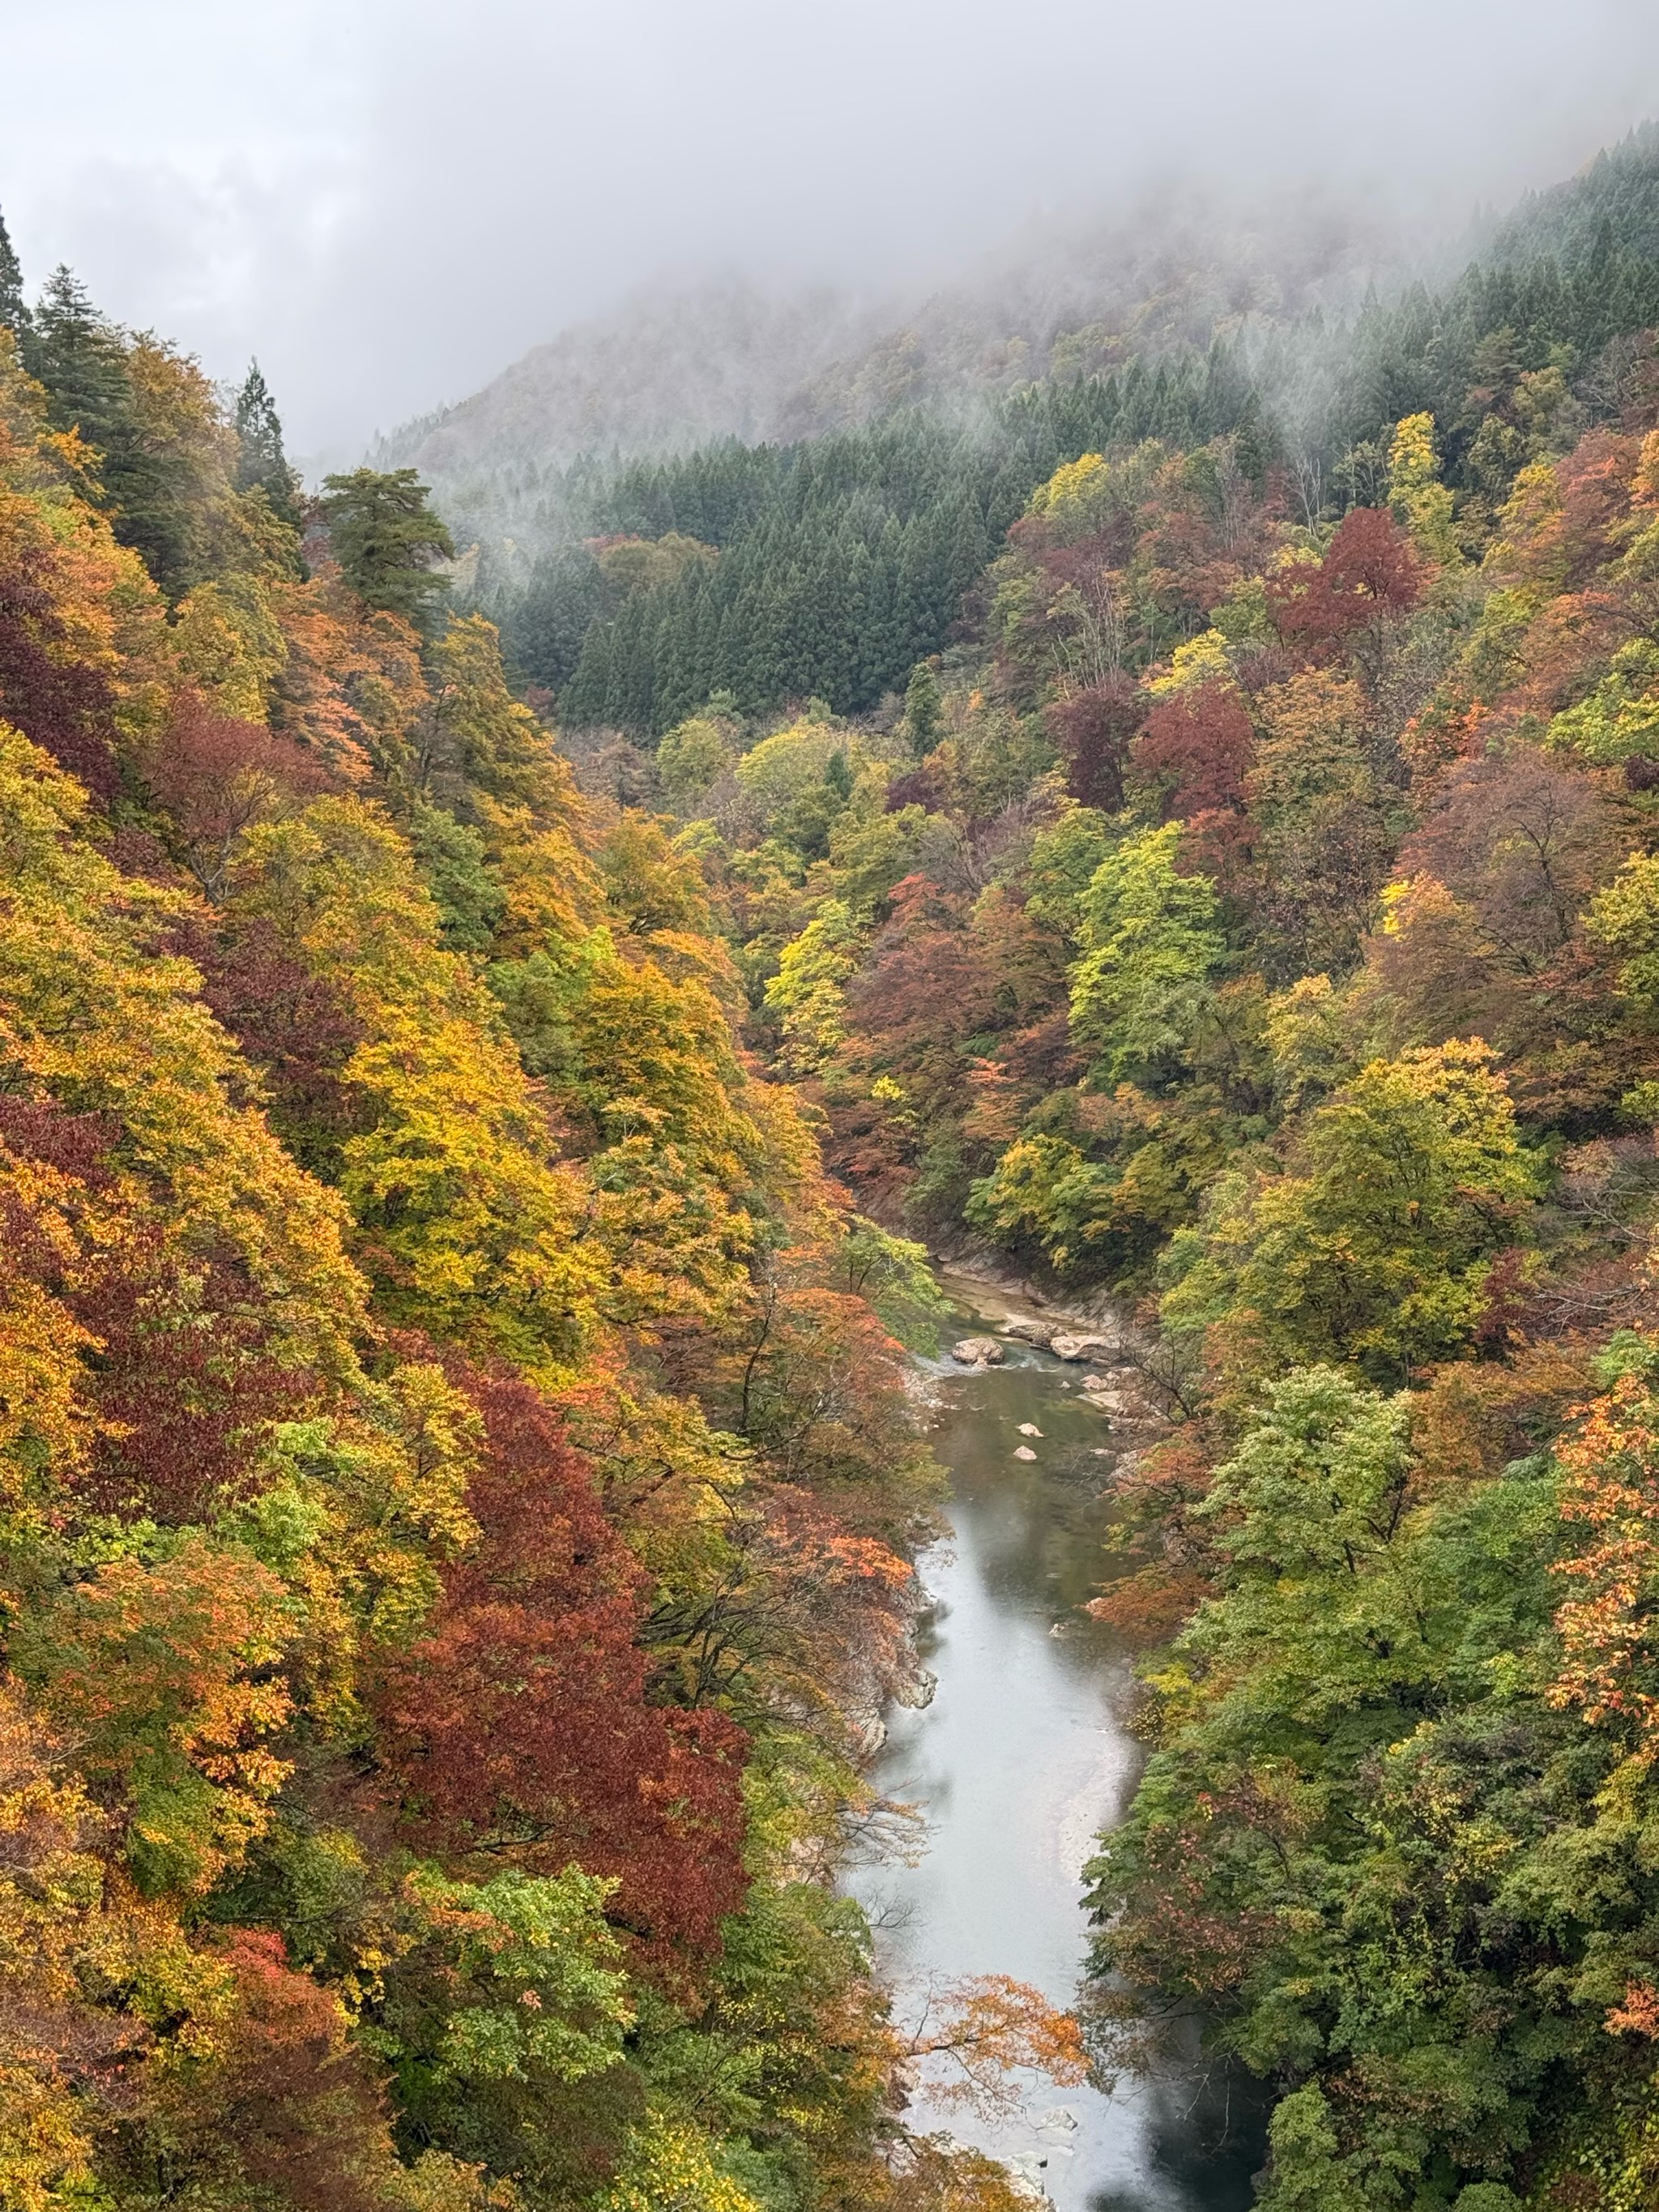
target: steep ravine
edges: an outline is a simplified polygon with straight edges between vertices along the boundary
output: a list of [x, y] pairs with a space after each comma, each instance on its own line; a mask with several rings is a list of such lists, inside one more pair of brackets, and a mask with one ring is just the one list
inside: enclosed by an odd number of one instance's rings
[[[924, 1364], [933, 1401], [934, 1447], [952, 1474], [951, 1537], [925, 1553], [920, 1566], [930, 1607], [919, 1625], [919, 1658], [936, 1683], [926, 1705], [888, 1708], [886, 1741], [870, 1766], [878, 1787], [926, 1819], [927, 1847], [914, 1866], [890, 1863], [859, 1870], [851, 1884], [876, 1921], [879, 1956], [902, 2014], [918, 2008], [928, 1989], [969, 1974], [1012, 1974], [1067, 2005], [1075, 1999], [1087, 1942], [1079, 1874], [1098, 1830], [1118, 1816], [1133, 1790], [1139, 1752], [1125, 1723], [1131, 1685], [1122, 1650], [1079, 1609], [1109, 1570], [1103, 1546], [1113, 1512], [1111, 1472], [1146, 1427], [1109, 1417], [1082, 1388], [1085, 1370], [1007, 1334], [1008, 1325], [1058, 1318], [1019, 1288], [942, 1275], [963, 1311], [963, 1332], [989, 1331], [1001, 1342], [1003, 1363], [966, 1370], [945, 1357]], [[1242, 2212], [1260, 2146], [1188, 2082], [1133, 2081], [1109, 2094], [1033, 2082], [1018, 2118], [993, 2123], [917, 2098], [910, 2119], [993, 2150], [1063, 2212]]]

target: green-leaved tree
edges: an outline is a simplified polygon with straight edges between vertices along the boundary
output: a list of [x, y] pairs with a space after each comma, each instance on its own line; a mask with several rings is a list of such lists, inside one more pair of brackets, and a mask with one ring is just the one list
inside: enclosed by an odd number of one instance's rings
[[362, 467], [351, 472], [326, 476], [321, 508], [329, 526], [331, 550], [349, 586], [369, 605], [399, 616], [422, 629], [428, 626], [447, 589], [447, 580], [433, 568], [434, 559], [453, 557], [454, 547], [448, 528], [428, 503], [428, 490], [412, 468], [381, 472]]
[[1486, 1279], [1494, 1257], [1524, 1234], [1523, 1210], [1540, 1188], [1539, 1168], [1521, 1143], [1505, 1083], [1483, 1042], [1455, 1041], [1372, 1062], [1310, 1116], [1286, 1172], [1255, 1178], [1218, 1208], [1203, 1256], [1165, 1300], [1166, 1316], [1179, 1325], [1218, 1322], [1251, 1350], [1247, 1364], [1261, 1369], [1332, 1355], [1382, 1381], [1401, 1382], [1427, 1362], [1455, 1357], [1468, 1347], [1487, 1305]]
[[1160, 1083], [1178, 1074], [1211, 997], [1210, 984], [1224, 956], [1215, 893], [1208, 878], [1176, 869], [1182, 825], [1173, 823], [1125, 839], [1099, 866], [1080, 902], [1082, 957], [1072, 974], [1071, 1024], [1074, 1042], [1093, 1054], [1097, 1075], [1109, 1082]]

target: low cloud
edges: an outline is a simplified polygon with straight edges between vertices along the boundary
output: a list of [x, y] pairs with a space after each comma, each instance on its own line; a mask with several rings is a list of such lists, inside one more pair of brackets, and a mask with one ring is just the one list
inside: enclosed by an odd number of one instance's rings
[[280, 397], [296, 450], [321, 461], [358, 453], [374, 430], [473, 389], [527, 347], [644, 288], [740, 275], [774, 287], [913, 290], [952, 273], [1022, 227], [1066, 228], [1193, 183], [1227, 203], [1311, 191], [1444, 237], [1488, 204], [1566, 172], [1659, 107], [1659, 15], [1643, 0], [1404, 0], [1384, 14], [1328, 0], [1194, 0], [1175, 14], [1124, 0], [1042, 0], [1022, 12], [973, 0], [481, 0], [464, 10], [428, 0], [287, 0], [242, 11], [215, 0], [58, 0], [52, 9], [0, 0], [14, 100], [0, 164], [0, 199], [31, 276], [68, 259], [111, 313], [174, 335], [227, 377], [258, 353]]

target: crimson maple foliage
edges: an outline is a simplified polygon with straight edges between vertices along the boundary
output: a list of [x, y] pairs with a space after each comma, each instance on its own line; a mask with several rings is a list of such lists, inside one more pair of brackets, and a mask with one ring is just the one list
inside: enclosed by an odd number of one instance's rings
[[1315, 659], [1324, 659], [1363, 625], [1386, 613], [1403, 613], [1415, 605], [1422, 589], [1422, 568], [1409, 538], [1387, 508], [1352, 509], [1340, 523], [1318, 568], [1297, 563], [1272, 572], [1265, 580], [1267, 600], [1275, 625], [1285, 641]]
[[264, 726], [215, 712], [198, 693], [187, 689], [176, 698], [165, 734], [149, 766], [148, 780], [173, 826], [179, 856], [207, 895], [214, 897], [222, 890], [233, 847], [243, 831], [276, 811], [331, 787], [333, 781], [316, 754]]
[[0, 712], [99, 797], [112, 798], [120, 783], [114, 747], [113, 694], [104, 673], [68, 651], [69, 635], [37, 555], [20, 547], [9, 562], [0, 556]]
[[557, 1416], [532, 1389], [504, 1371], [485, 1372], [451, 1360], [450, 1372], [475, 1398], [485, 1419], [488, 1443], [468, 1494], [481, 1539], [465, 1559], [445, 1571], [443, 1596], [422, 1640], [386, 1670], [378, 1701], [386, 1731], [386, 1759], [412, 1829], [444, 1850], [499, 1853], [536, 1872], [557, 1872], [570, 1862], [619, 1881], [611, 1911], [656, 1954], [708, 1953], [718, 1944], [720, 1918], [741, 1900], [743, 1730], [720, 1712], [669, 1711], [647, 1702], [646, 1656], [634, 1639], [643, 1613], [643, 1575], [601, 1510], [586, 1463], [569, 1446]]
[[1133, 751], [1137, 773], [1163, 789], [1165, 818], [1188, 818], [1207, 811], [1236, 809], [1243, 804], [1244, 780], [1255, 751], [1255, 736], [1249, 716], [1237, 691], [1229, 685], [1205, 684], [1159, 702], [1152, 709]]
[[1145, 717], [1146, 696], [1127, 672], [1119, 672], [1047, 708], [1044, 718], [1046, 729], [1066, 761], [1067, 787], [1079, 802], [1113, 813], [1123, 805], [1126, 769], [1133, 741]]
[[343, 1080], [343, 1071], [367, 1030], [337, 984], [313, 973], [282, 946], [274, 926], [262, 916], [246, 920], [233, 932], [217, 932], [200, 917], [189, 917], [172, 933], [171, 945], [193, 961], [203, 975], [203, 998], [258, 1072], [265, 1089], [269, 1117], [289, 1149], [311, 1170], [330, 1179], [337, 1173], [338, 1147], [362, 1120], [362, 1103]]
[[228, 1254], [210, 1250], [186, 1255], [169, 1248], [155, 1231], [147, 1231], [126, 1246], [119, 1269], [106, 1269], [67, 1304], [94, 1342], [88, 1379], [100, 1417], [80, 1487], [97, 1510], [148, 1515], [165, 1523], [185, 1524], [203, 1518], [252, 1480], [249, 1448], [271, 1421], [295, 1417], [307, 1396], [305, 1381], [270, 1353], [267, 1327], [242, 1271]]

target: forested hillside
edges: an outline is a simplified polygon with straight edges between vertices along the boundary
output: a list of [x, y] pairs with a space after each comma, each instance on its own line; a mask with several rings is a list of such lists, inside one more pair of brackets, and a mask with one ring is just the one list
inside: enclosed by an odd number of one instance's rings
[[[1231, 417], [1152, 424], [1119, 412], [1129, 377], [1036, 392], [1006, 416], [1032, 430], [1012, 468], [1048, 469], [898, 698], [860, 720], [823, 696], [769, 714], [744, 676], [651, 742], [682, 647], [641, 643], [650, 691], [605, 694], [612, 731], [569, 738], [587, 783], [671, 811], [745, 982], [758, 1041], [826, 1119], [830, 1163], [890, 1228], [958, 1247], [964, 1237], [1071, 1291], [1111, 1288], [1139, 1309], [1145, 1376], [1170, 1426], [1124, 1478], [1097, 1613], [1140, 1648], [1146, 1778], [1091, 1874], [1099, 1939], [1091, 2032], [1099, 2066], [1227, 2061], [1261, 2078], [1273, 2104], [1263, 2201], [1281, 2208], [1643, 2206], [1659, 2195], [1659, 1893], [1654, 1875], [1659, 1395], [1654, 1239], [1659, 1222], [1659, 348], [1648, 235], [1656, 167], [1645, 139], [1516, 218], [1488, 270], [1369, 312], [1327, 355], [1312, 436], [1300, 445], [1226, 359], [1163, 374], [1163, 392], [1225, 393]], [[606, 587], [650, 576], [576, 663], [567, 699], [657, 611], [690, 610], [762, 534], [787, 577], [782, 493], [869, 451], [869, 484], [902, 488], [925, 424], [909, 416], [796, 457], [728, 453], [625, 475]], [[992, 537], [986, 459], [940, 461], [937, 512], [970, 486]], [[746, 541], [732, 520], [755, 485], [775, 505]], [[800, 501], [794, 542], [832, 542], [822, 507]]]
[[[1117, 289], [1106, 318], [1048, 332], [1036, 352], [1049, 374], [1036, 385], [1006, 375], [988, 388], [965, 367], [944, 387], [896, 383], [894, 404], [814, 438], [773, 446], [715, 445], [684, 459], [547, 460], [507, 520], [480, 507], [458, 479], [447, 493], [463, 534], [482, 530], [481, 604], [501, 619], [514, 664], [557, 696], [562, 720], [657, 736], [717, 690], [749, 714], [817, 695], [842, 714], [864, 713], [949, 641], [968, 586], [1054, 465], [1089, 451], [1154, 439], [1185, 451], [1237, 430], [1240, 465], [1259, 482], [1273, 465], [1300, 521], [1379, 497], [1393, 423], [1420, 410], [1435, 414], [1449, 482], [1492, 510], [1549, 416], [1552, 435], [1620, 412], [1625, 341], [1659, 317], [1659, 139], [1650, 131], [1516, 212], [1449, 286], [1416, 284], [1334, 311], [1310, 304], [1311, 283], [1267, 284], [1236, 268], [1230, 290], [1196, 258], [1176, 270], [1155, 258]], [[534, 458], [533, 416], [514, 432]], [[654, 559], [635, 550], [640, 539], [664, 546]]]
[[902, 1826], [859, 1775], [873, 1706], [907, 1684], [915, 1547], [936, 1528], [942, 1481], [916, 1431], [903, 1352], [937, 1322], [927, 1243], [1132, 1307], [1162, 1439], [1121, 1463], [1095, 1611], [1139, 1656], [1141, 1786], [1090, 1869], [1097, 1953], [1084, 2026], [1094, 2065], [1242, 2071], [1272, 2107], [1262, 2201], [1285, 2212], [1510, 2212], [1659, 2202], [1659, 145], [1644, 135], [1511, 218], [1462, 276], [1314, 320], [1150, 348], [1122, 331], [971, 410], [908, 404], [810, 441], [576, 465], [557, 487], [571, 535], [529, 581], [482, 566], [505, 633], [446, 586], [455, 543], [414, 471], [356, 471], [303, 495], [257, 372], [229, 409], [164, 342], [111, 328], [62, 271], [31, 306], [0, 252], [0, 2204], [715, 2212], [1011, 2206], [1000, 2171], [906, 2130], [905, 2085], [930, 2057], [970, 2097], [1010, 2063], [1078, 2078], [1079, 2026], [1012, 1984], [968, 1984], [921, 2025], [892, 2017], [836, 1868]]
[[745, 1044], [743, 992], [698, 866], [650, 815], [583, 801], [547, 729], [507, 686], [493, 627], [447, 612], [431, 562], [449, 541], [412, 479], [358, 471], [303, 507], [258, 371], [227, 413], [191, 361], [107, 324], [61, 270], [29, 308], [0, 231], [0, 2203], [9, 2212], [76, 2206], [756, 2212], [820, 2206], [1012, 2206], [999, 2170], [905, 2130], [902, 2081], [932, 2055], [969, 2098], [1014, 2062], [1078, 2076], [1077, 2027], [1012, 1983], [960, 1987], [924, 2022], [889, 2018], [860, 1913], [830, 1887], [848, 1835], [887, 1821], [856, 1770], [878, 1699], [907, 1686], [913, 1545], [933, 1528], [941, 1481], [915, 1429], [897, 1336], [927, 1333], [937, 1301], [918, 1250], [860, 1217], [823, 1169], [812, 1121]]
[[510, 550], [514, 568], [586, 528], [584, 487], [595, 462], [667, 458], [729, 438], [784, 446], [861, 428], [902, 408], [976, 414], [1034, 380], [1073, 380], [1145, 355], [1199, 351], [1248, 318], [1274, 325], [1352, 315], [1372, 281], [1391, 291], [1422, 260], [1421, 240], [1404, 244], [1360, 207], [1215, 206], [1201, 196], [1164, 193], [1114, 217], [1030, 224], [927, 296], [859, 298], [823, 289], [779, 297], [736, 283], [647, 295], [533, 349], [478, 392], [380, 438], [371, 458], [382, 468], [414, 465], [465, 540]]

